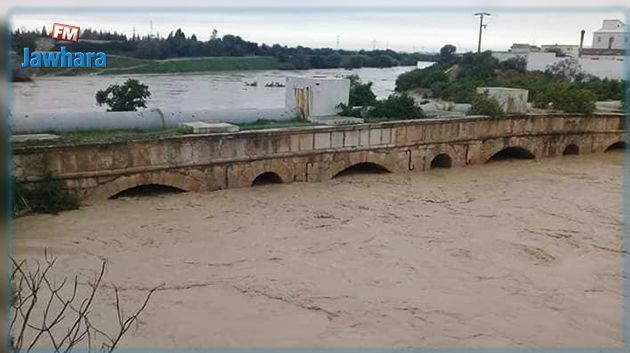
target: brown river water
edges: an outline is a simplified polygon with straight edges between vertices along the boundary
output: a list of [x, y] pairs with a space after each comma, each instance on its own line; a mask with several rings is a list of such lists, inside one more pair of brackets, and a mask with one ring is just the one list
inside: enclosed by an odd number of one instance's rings
[[622, 223], [623, 153], [610, 153], [527, 161], [505, 161], [470, 167], [406, 174], [350, 175], [322, 183], [298, 183], [200, 193], [188, 193], [119, 198], [57, 215], [30, 215], [14, 220], [15, 256], [21, 259], [39, 259], [45, 247], [59, 258], [54, 275], [91, 277], [102, 258], [108, 261], [104, 287], [93, 310], [94, 319], [112, 323], [112, 283], [120, 287], [122, 299], [130, 310], [139, 305], [143, 293], [149, 288], [162, 284], [138, 322], [124, 339], [123, 347], [146, 348], [221, 348], [232, 347], [269, 348], [291, 347], [308, 348], [438, 348], [517, 348], [619, 348], [623, 346]]
[[[354, 74], [358, 75], [364, 82], [373, 82], [372, 89], [378, 98], [385, 98], [394, 92], [395, 82], [399, 75], [417, 68], [404, 66], [388, 68], [363, 68], [351, 70], [338, 69], [282, 70], [236, 71], [181, 74], [95, 75], [44, 77], [38, 77], [32, 82], [12, 83], [13, 99], [12, 111], [23, 113], [63, 112], [72, 111], [77, 112], [105, 111], [104, 107], [97, 106], [94, 97], [96, 92], [113, 84], [121, 84], [129, 78], [136, 79], [149, 86], [151, 97], [147, 104], [148, 108], [158, 108], [170, 110], [189, 110], [251, 108], [280, 108], [285, 106], [285, 88], [265, 87], [265, 84], [276, 82], [284, 83], [287, 76], [299, 76], [344, 77]], [[244, 82], [258, 82], [258, 87], [247, 87]], [[420, 66], [429, 66], [431, 62], [424, 62]]]

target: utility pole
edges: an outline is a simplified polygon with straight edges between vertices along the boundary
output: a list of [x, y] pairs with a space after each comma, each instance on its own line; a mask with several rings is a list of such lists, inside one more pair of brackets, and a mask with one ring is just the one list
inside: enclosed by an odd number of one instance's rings
[[478, 48], [477, 52], [480, 53], [481, 49], [482, 33], [483, 29], [484, 29], [488, 26], [483, 23], [484, 16], [491, 16], [491, 14], [486, 12], [481, 12], [473, 14], [476, 16], [480, 16], [479, 35], [478, 44]]
[[373, 40], [372, 43], [372, 47], [373, 49], [372, 48], [373, 51], [376, 50], [376, 40]]
[[340, 46], [340, 37], [341, 36], [337, 35], [336, 40], [336, 49], [339, 50]]

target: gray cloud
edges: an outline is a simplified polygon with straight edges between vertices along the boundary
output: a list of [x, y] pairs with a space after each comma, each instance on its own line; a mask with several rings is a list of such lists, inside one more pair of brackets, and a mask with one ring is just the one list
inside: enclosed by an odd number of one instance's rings
[[[580, 0], [571, 1], [571, 8], [518, 10], [508, 9], [523, 3], [516, 1], [451, 1], [447, 2], [430, 0], [423, 3], [425, 7], [440, 5], [440, 10], [422, 8], [402, 9], [412, 5], [411, 1], [390, 1], [386, 9], [381, 1], [345, 1], [342, 8], [335, 2], [327, 0], [318, 1], [317, 6], [337, 7], [336, 10], [299, 10], [295, 2], [283, 1], [218, 1], [216, 6], [226, 5], [243, 7], [238, 11], [186, 10], [187, 6], [206, 6], [202, 1], [178, 1], [179, 6], [176, 12], [143, 11], [139, 12], [89, 11], [71, 13], [54, 10], [52, 14], [30, 14], [17, 11], [12, 20], [13, 26], [33, 28], [60, 22], [99, 29], [106, 29], [131, 34], [134, 26], [138, 34], [147, 34], [149, 30], [149, 20], [153, 20], [153, 31], [164, 35], [177, 28], [182, 28], [187, 35], [196, 34], [198, 38], [206, 40], [214, 27], [222, 34], [230, 33], [240, 35], [246, 39], [259, 42], [320, 47], [334, 47], [339, 34], [341, 47], [351, 49], [371, 49], [374, 39], [378, 48], [388, 47], [395, 50], [434, 50], [446, 43], [452, 43], [462, 50], [476, 48], [478, 19], [472, 15], [473, 11], [495, 7], [501, 5], [503, 9], [493, 9], [484, 38], [484, 47], [490, 49], [505, 49], [515, 41], [535, 44], [554, 43], [578, 43], [580, 29], [587, 30], [587, 44], [592, 32], [600, 27], [602, 18], [626, 18], [623, 11], [607, 8], [584, 10], [585, 6], [593, 3]], [[49, 6], [49, 2], [31, 0], [20, 2], [22, 6], [35, 8], [39, 5]], [[279, 9], [272, 11], [254, 11], [247, 5], [260, 7], [271, 4]], [[151, 8], [154, 2], [141, 0], [134, 2], [134, 6]], [[549, 3], [537, 0], [528, 2], [528, 6], [548, 7]], [[113, 0], [110, 5], [124, 7], [128, 2]], [[557, 7], [567, 6], [568, 1], [557, 1], [552, 4]], [[622, 1], [608, 1], [607, 6], [620, 6]], [[66, 1], [56, 1], [63, 6]], [[293, 10], [287, 10], [284, 6], [290, 6]]]

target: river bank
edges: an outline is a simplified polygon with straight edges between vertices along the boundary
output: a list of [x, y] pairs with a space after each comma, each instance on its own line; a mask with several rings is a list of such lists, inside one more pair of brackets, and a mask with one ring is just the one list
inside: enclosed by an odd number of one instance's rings
[[133, 57], [117, 55], [107, 55], [107, 68], [103, 69], [93, 68], [70, 69], [60, 68], [42, 68], [37, 70], [29, 69], [24, 70], [20, 69], [21, 57], [15, 57], [14, 76], [18, 82], [28, 81], [21, 78], [28, 77], [33, 80], [42, 77], [69, 76], [96, 75], [119, 75], [142, 74], [166, 74], [189, 73], [198, 73], [228, 71], [269, 70], [284, 70], [291, 71], [296, 69], [282, 64], [276, 57], [270, 56], [215, 57], [174, 58], [161, 60], [155, 59], [142, 59]]
[[[310, 347], [333, 348], [619, 348], [623, 346], [622, 217], [623, 152], [528, 161], [510, 161], [422, 173], [366, 175], [351, 175], [325, 183], [300, 183], [204, 193], [189, 193], [119, 198], [61, 214], [24, 216], [14, 221], [15, 255], [21, 259], [38, 259], [45, 247], [59, 257], [57, 275], [90, 277], [101, 258], [108, 261], [107, 283], [119, 284], [124, 301], [134, 308], [142, 296], [142, 289], [165, 283], [163, 288], [155, 294], [141, 320], [122, 344], [130, 348], [301, 348]], [[112, 292], [105, 289], [94, 309], [99, 320], [116, 319], [103, 313], [111, 311]]]

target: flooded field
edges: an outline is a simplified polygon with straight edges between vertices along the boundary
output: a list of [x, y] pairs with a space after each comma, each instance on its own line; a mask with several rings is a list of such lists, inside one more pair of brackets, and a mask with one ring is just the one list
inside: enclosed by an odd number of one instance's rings
[[532, 161], [503, 161], [480, 166], [404, 174], [353, 174], [322, 183], [298, 183], [205, 193], [188, 193], [119, 198], [57, 215], [36, 215], [17, 218], [14, 223], [15, 253], [18, 258], [39, 259], [45, 247], [59, 257], [56, 276], [92, 276], [102, 258], [107, 260], [106, 287], [93, 310], [98, 319], [113, 321], [111, 283], [120, 286], [123, 299], [131, 307], [138, 306], [145, 289], [163, 284], [136, 325], [122, 343], [124, 347], [162, 348], [293, 347], [362, 348], [405, 347], [494, 348], [619, 348], [623, 346], [622, 223], [623, 153], [609, 153]]

